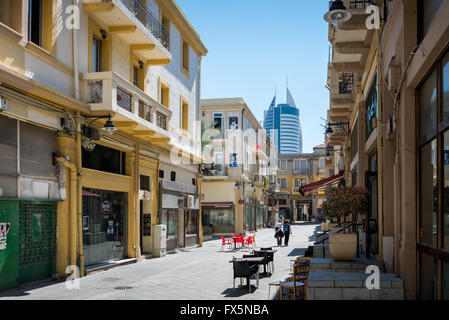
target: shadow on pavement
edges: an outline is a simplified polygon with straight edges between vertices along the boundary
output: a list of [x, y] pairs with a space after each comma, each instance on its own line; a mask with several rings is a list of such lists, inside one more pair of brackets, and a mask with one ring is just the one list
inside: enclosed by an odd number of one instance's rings
[[16, 288], [11, 289], [0, 292], [0, 298], [5, 297], [19, 297], [28, 296], [31, 294], [26, 291], [29, 291], [34, 290], [54, 285], [65, 281], [63, 280], [58, 280], [60, 281], [52, 280], [45, 280], [47, 281], [36, 283], [32, 283], [20, 286]]
[[307, 250], [307, 248], [295, 248], [297, 249], [293, 249], [287, 256], [291, 257], [292, 256], [301, 256], [305, 255], [305, 253]]
[[229, 288], [222, 292], [221, 294], [224, 295], [225, 298], [236, 298], [241, 297], [246, 295], [250, 295], [256, 292], [257, 291], [257, 287], [255, 285], [251, 285], [251, 293], [249, 293], [249, 291], [247, 287], [245, 288], [244, 286], [233, 289], [234, 288]]

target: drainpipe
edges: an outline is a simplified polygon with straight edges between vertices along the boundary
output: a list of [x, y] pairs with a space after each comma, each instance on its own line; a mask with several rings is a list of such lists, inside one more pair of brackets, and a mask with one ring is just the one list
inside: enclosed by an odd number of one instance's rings
[[199, 246], [202, 247], [203, 245], [203, 237], [202, 218], [202, 178], [200, 177], [198, 177], [197, 182], [198, 180], [199, 198], [199, 215], [198, 224], [199, 242]]
[[[83, 240], [82, 236], [83, 232], [82, 227], [82, 180], [81, 182], [82, 176], [82, 169], [81, 136], [81, 124], [79, 120], [77, 124], [76, 151], [78, 171], [80, 175], [80, 179], [78, 179], [78, 187], [77, 185], [78, 195], [77, 199], [78, 203], [78, 251], [79, 261], [80, 277], [84, 276], [84, 265], [83, 244]], [[78, 110], [77, 114], [77, 118], [80, 119], [80, 113]]]
[[[136, 156], [135, 165], [135, 190], [136, 194], [135, 199], [136, 197], [136, 203], [135, 208], [136, 206], [135, 228], [135, 255], [136, 259], [140, 260], [141, 257], [140, 238], [141, 237], [140, 232], [139, 223], [140, 217], [140, 213], [142, 209], [140, 206], [140, 182], [139, 163], [140, 147], [138, 143], [137, 143], [135, 147]], [[141, 221], [140, 221], [141, 224], [143, 222]]]
[[[78, 67], [78, 45], [77, 32], [76, 28], [72, 28], [72, 37], [73, 57], [73, 63], [74, 77], [74, 81], [75, 99], [80, 100], [80, 88], [79, 90], [80, 84], [79, 80]], [[73, 6], [77, 6], [77, 0], [72, 0], [72, 4]]]
[[381, 59], [381, 43], [380, 38], [382, 29], [377, 31], [378, 42], [377, 55], [377, 80], [378, 90], [377, 94], [378, 108], [377, 127], [378, 131], [377, 141], [378, 149], [378, 255], [377, 259], [379, 263], [383, 261], [383, 195], [383, 145], [382, 110], [382, 85], [383, 85], [381, 80], [382, 76]]
[[77, 201], [77, 194], [76, 190], [77, 186], [77, 168], [75, 164], [64, 157], [56, 157], [55, 161], [62, 164], [65, 167], [70, 170], [70, 204], [69, 208], [70, 214], [69, 213], [70, 229], [70, 265], [75, 266], [77, 263], [76, 255], [77, 233], [77, 217], [76, 213]]

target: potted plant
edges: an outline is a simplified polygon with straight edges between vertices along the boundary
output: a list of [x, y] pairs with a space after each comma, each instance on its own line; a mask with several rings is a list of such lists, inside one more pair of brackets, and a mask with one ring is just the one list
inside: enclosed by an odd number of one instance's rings
[[[365, 188], [359, 187], [351, 188], [333, 187], [329, 187], [326, 193], [326, 201], [324, 202], [322, 207], [326, 214], [337, 218], [338, 221], [346, 225], [348, 217], [352, 217], [352, 221], [357, 222], [359, 214], [363, 214], [366, 212], [368, 205], [368, 193]], [[357, 234], [345, 232], [335, 233], [335, 229], [331, 228], [331, 232], [329, 236], [329, 251], [334, 260], [339, 261], [345, 261], [352, 260], [357, 250]]]

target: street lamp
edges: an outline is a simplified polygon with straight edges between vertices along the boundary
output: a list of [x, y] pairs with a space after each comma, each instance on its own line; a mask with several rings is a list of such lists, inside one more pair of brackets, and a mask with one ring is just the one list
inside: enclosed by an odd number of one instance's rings
[[337, 122], [333, 123], [328, 123], [326, 129], [326, 135], [329, 136], [333, 135], [334, 132], [332, 128], [333, 127], [339, 128], [344, 130], [346, 135], [349, 136], [350, 132], [349, 131], [349, 122]]
[[109, 135], [111, 135], [118, 130], [111, 119], [111, 114], [107, 114], [109, 115], [99, 116], [85, 116], [85, 118], [93, 118], [93, 120], [86, 126], [89, 127], [96, 121], [100, 119], [108, 119], [102, 129], [104, 131]]
[[325, 20], [333, 25], [338, 28], [345, 22], [349, 20], [352, 16], [352, 15], [346, 8], [341, 0], [337, 0], [332, 3], [330, 10], [325, 14], [324, 18]]

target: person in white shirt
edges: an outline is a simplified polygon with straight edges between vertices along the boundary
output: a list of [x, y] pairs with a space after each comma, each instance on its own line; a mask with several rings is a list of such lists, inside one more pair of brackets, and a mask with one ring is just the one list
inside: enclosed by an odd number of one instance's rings
[[283, 232], [282, 227], [283, 229], [283, 225], [280, 219], [276, 224], [274, 230], [275, 228], [275, 237], [277, 240], [278, 247], [280, 247], [282, 244]]

